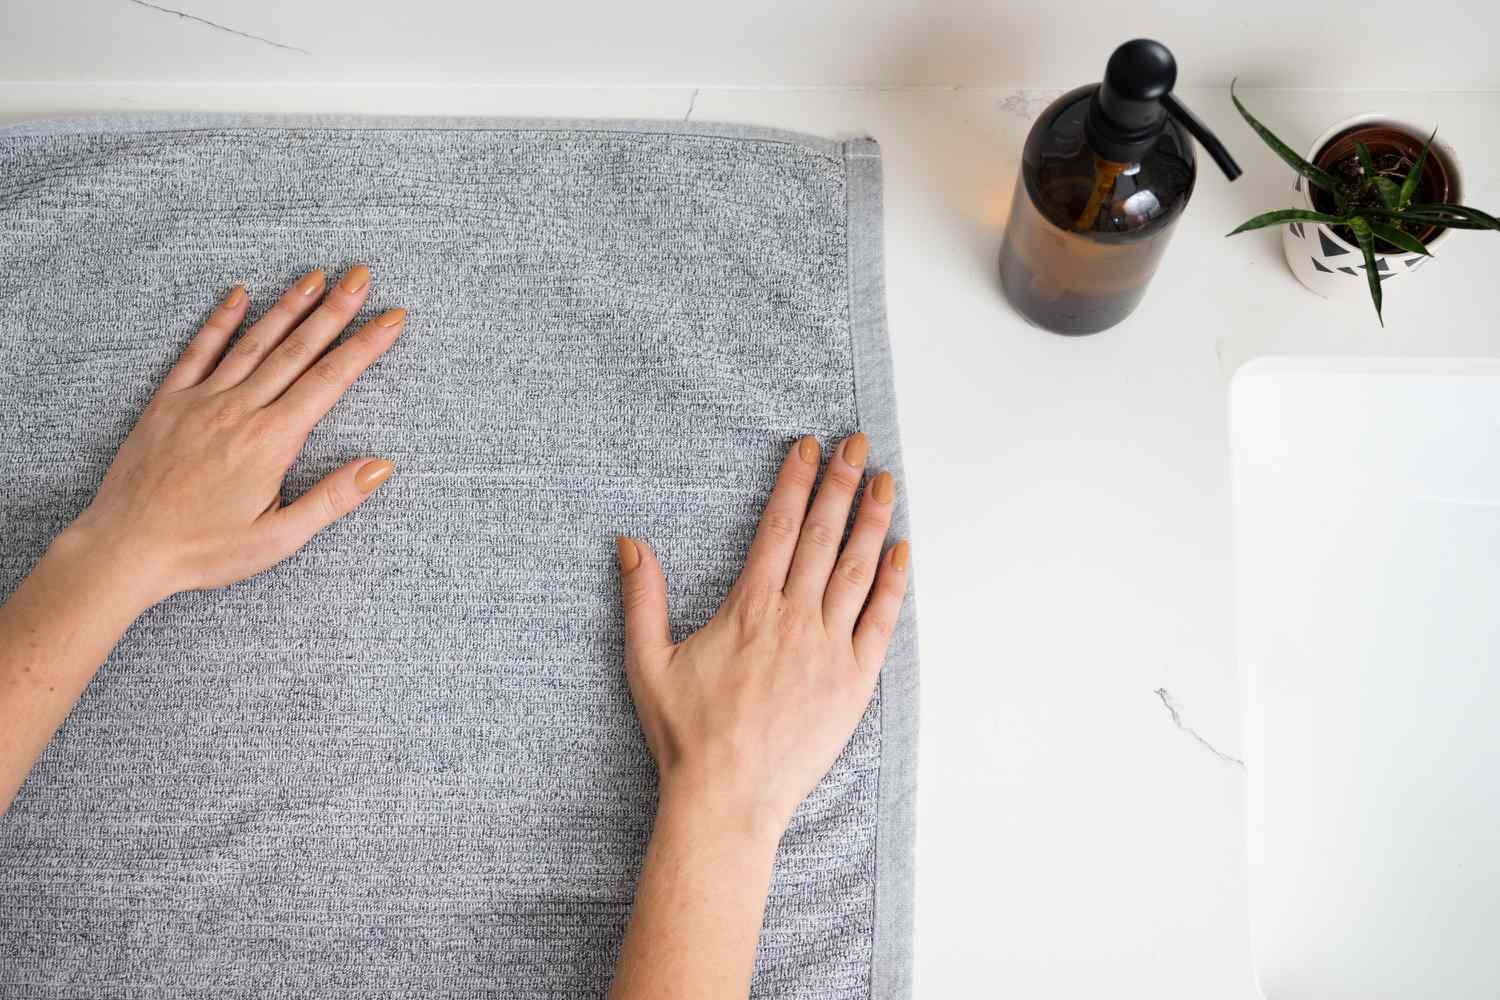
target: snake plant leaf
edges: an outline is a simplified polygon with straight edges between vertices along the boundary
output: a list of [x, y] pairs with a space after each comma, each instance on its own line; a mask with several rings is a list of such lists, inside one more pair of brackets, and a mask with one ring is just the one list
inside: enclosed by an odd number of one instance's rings
[[1243, 223], [1226, 235], [1231, 236], [1244, 232], [1290, 222], [1298, 222], [1302, 221], [1340, 225], [1345, 224], [1346, 220], [1342, 217], [1303, 209], [1282, 209], [1261, 214]]
[[1419, 184], [1431, 144], [1435, 137], [1436, 132], [1435, 128], [1422, 148], [1414, 164], [1403, 180], [1400, 190], [1396, 208], [1401, 209], [1407, 208], [1411, 203]]
[[1363, 177], [1362, 183], [1373, 187], [1383, 206], [1388, 209], [1398, 208], [1400, 190], [1394, 181], [1378, 173], [1368, 148], [1363, 142], [1356, 142], [1355, 146]]
[[1433, 210], [1451, 215], [1478, 224], [1483, 228], [1500, 230], [1500, 219], [1481, 210], [1468, 206], [1445, 203], [1438, 203], [1429, 205], [1420, 204], [1411, 206], [1410, 211]]
[[1451, 214], [1436, 211], [1418, 210], [1411, 208], [1402, 211], [1390, 210], [1377, 207], [1360, 208], [1360, 214], [1374, 218], [1392, 220], [1457, 229], [1480, 230], [1494, 228], [1486, 224], [1476, 222]]
[[1374, 235], [1368, 222], [1363, 217], [1351, 217], [1348, 224], [1353, 231], [1364, 258], [1367, 282], [1380, 324], [1383, 328], [1382, 299], [1382, 291], [1378, 268], [1378, 263], [1374, 250], [1375, 243]]
[[1433, 204], [1416, 204], [1396, 214], [1397, 218], [1433, 223], [1455, 228], [1467, 228], [1500, 230], [1500, 220], [1480, 210], [1467, 206], [1452, 204], [1437, 203]]
[[1343, 181], [1304, 159], [1284, 143], [1250, 113], [1234, 93], [1234, 82], [1231, 86], [1231, 99], [1235, 107], [1257, 135], [1286, 163], [1306, 179], [1334, 196], [1341, 209], [1352, 193]]
[[1432, 256], [1423, 243], [1414, 237], [1395, 226], [1369, 219], [1367, 223], [1370, 229], [1375, 236], [1408, 252], [1419, 254], [1426, 256]]
[[1389, 209], [1394, 209], [1398, 207], [1400, 192], [1399, 186], [1392, 179], [1382, 176], [1376, 176], [1371, 180], [1383, 206]]

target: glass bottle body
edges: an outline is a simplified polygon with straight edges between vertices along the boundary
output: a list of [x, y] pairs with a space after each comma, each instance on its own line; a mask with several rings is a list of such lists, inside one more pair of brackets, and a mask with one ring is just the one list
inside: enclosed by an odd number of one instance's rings
[[1096, 84], [1064, 94], [1043, 113], [1027, 138], [999, 264], [1002, 284], [1012, 304], [1035, 325], [1062, 334], [1090, 334], [1117, 324], [1135, 309], [1156, 269], [1175, 224], [1190, 199], [1196, 174], [1194, 150], [1190, 138], [1169, 118], [1158, 139], [1137, 164], [1102, 160], [1085, 140], [1084, 125]]

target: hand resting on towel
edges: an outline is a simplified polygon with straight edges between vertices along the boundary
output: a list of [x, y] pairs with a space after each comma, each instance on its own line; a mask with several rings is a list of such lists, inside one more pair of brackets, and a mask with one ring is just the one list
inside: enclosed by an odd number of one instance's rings
[[120, 449], [91, 504], [57, 539], [0, 610], [0, 813], [7, 809], [33, 764], [126, 628], [150, 606], [178, 591], [225, 586], [269, 568], [303, 547], [318, 531], [352, 510], [389, 476], [394, 466], [383, 459], [360, 458], [329, 475], [290, 505], [281, 503], [282, 480], [315, 426], [366, 368], [391, 347], [404, 327], [405, 311], [390, 309], [328, 351], [369, 295], [370, 271], [359, 264], [324, 296], [327, 280], [320, 269], [306, 275], [230, 346], [250, 307], [245, 288], [234, 287], [186, 347]]
[[645, 541], [618, 539], [626, 635], [626, 672], [646, 740], [660, 770], [659, 807], [611, 995], [613, 1000], [666, 997], [725, 998], [747, 996], [777, 845], [796, 808], [830, 768], [868, 707], [907, 588], [909, 549], [904, 540], [882, 552], [894, 505], [896, 487], [889, 472], [879, 472], [865, 488], [847, 542], [839, 548], [869, 452], [863, 433], [841, 443], [812, 498], [822, 452], [811, 436], [795, 442], [783, 464], [742, 572], [723, 605], [706, 626], [679, 644], [670, 642], [664, 571]]

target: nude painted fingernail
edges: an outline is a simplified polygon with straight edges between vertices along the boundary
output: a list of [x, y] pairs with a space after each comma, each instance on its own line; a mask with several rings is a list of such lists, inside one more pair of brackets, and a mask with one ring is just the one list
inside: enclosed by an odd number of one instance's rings
[[633, 540], [624, 536], [617, 536], [616, 540], [617, 548], [617, 556], [622, 573], [629, 573], [636, 569], [641, 560], [639, 549]]
[[803, 436], [798, 443], [798, 455], [806, 463], [815, 465], [819, 463], [821, 456], [821, 449], [816, 439], [811, 436]]
[[310, 296], [320, 289], [325, 281], [325, 276], [320, 267], [311, 272], [302, 279], [296, 287], [296, 291], [303, 296]]
[[245, 291], [243, 287], [236, 285], [229, 293], [222, 303], [222, 307], [227, 309], [237, 307], [243, 300], [245, 296]]
[[893, 548], [891, 554], [891, 566], [898, 571], [905, 571], [908, 565], [910, 550], [908, 541], [902, 539]]
[[868, 454], [868, 439], [862, 431], [845, 440], [842, 447], [842, 458], [848, 464], [855, 467], [863, 467]]
[[379, 327], [386, 328], [393, 327], [401, 325], [405, 322], [407, 314], [405, 308], [395, 308], [386, 311], [375, 320], [375, 325]]
[[340, 287], [347, 293], [356, 293], [366, 287], [370, 279], [370, 271], [367, 266], [360, 264], [354, 266], [345, 274], [340, 283]]
[[895, 494], [894, 479], [889, 471], [882, 471], [873, 480], [870, 487], [873, 498], [880, 503], [890, 503], [894, 500]]
[[370, 493], [387, 480], [394, 470], [394, 464], [387, 460], [382, 459], [368, 462], [357, 471], [355, 478], [356, 486], [364, 493]]

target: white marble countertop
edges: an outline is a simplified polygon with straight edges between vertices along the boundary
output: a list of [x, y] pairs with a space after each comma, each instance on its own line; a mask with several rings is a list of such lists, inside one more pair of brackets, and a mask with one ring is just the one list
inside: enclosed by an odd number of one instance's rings
[[[0, 84], [0, 121], [65, 111], [211, 110], [663, 117], [748, 122], [838, 136], [873, 134], [884, 147], [889, 316], [913, 514], [923, 665], [918, 854], [918, 996], [1255, 998], [1247, 939], [1239, 701], [1233, 657], [1226, 381], [1245, 360], [1270, 354], [1500, 355], [1500, 328], [1491, 309], [1500, 236], [1457, 232], [1439, 261], [1389, 291], [1383, 331], [1369, 306], [1328, 303], [1302, 290], [1285, 267], [1276, 230], [1225, 239], [1223, 233], [1257, 212], [1289, 205], [1290, 175], [1236, 118], [1225, 91], [1185, 90], [1182, 98], [1217, 130], [1247, 171], [1231, 186], [1204, 160], [1197, 192], [1143, 306], [1119, 328], [1079, 340], [1042, 333], [1023, 322], [1000, 294], [994, 267], [1023, 137], [1050, 93], [972, 89], [556, 89], [473, 86]], [[1464, 165], [1469, 202], [1494, 210], [1500, 199], [1500, 94], [1243, 91], [1246, 102], [1299, 149], [1336, 119], [1371, 109], [1439, 125]]]

